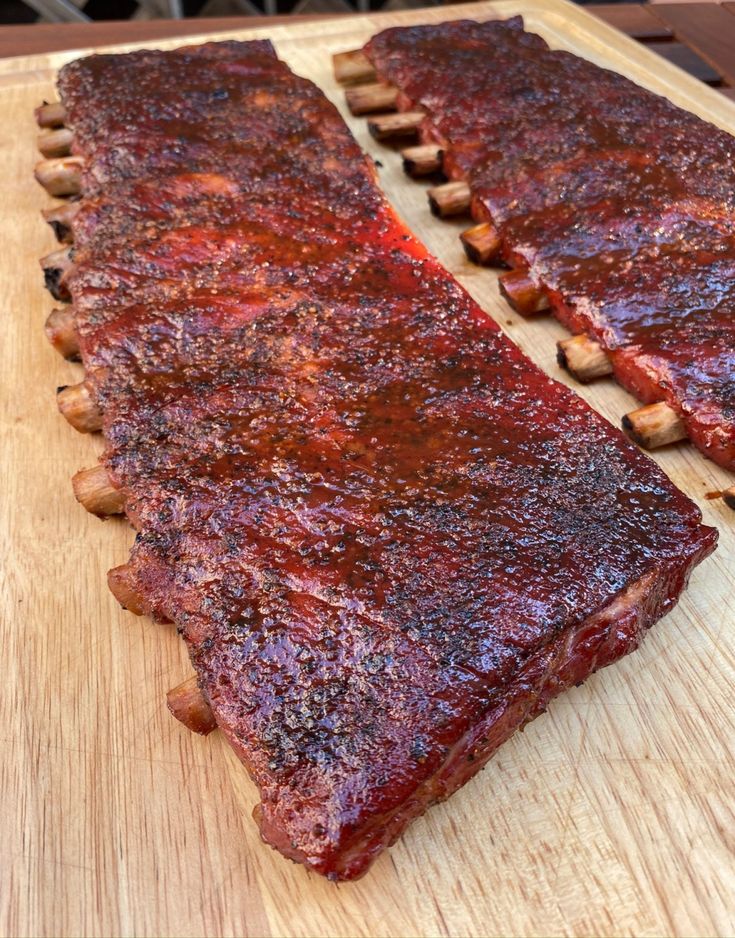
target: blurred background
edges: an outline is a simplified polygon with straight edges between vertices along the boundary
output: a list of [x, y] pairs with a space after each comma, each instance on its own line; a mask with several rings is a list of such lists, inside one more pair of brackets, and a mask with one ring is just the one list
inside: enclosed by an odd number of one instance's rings
[[[381, 9], [402, 9], [435, 5], [448, 0], [0, 0], [0, 24], [97, 20], [145, 20], [163, 18], [200, 17], [301, 13], [340, 13]], [[576, 2], [595, 2], [595, 0], [576, 0]]]
[[223, 16], [301, 13], [339, 13], [373, 9], [400, 9], [433, 5], [440, 0], [0, 0], [0, 23], [6, 24], [19, 23], [78, 21], [88, 18], [92, 20], [113, 20], [194, 17], [219, 17]]

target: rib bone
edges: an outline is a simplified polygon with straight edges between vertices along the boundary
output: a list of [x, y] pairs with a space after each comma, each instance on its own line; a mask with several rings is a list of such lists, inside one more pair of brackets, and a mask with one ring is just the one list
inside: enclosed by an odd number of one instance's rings
[[394, 137], [415, 136], [425, 116], [424, 111], [406, 111], [402, 112], [375, 116], [368, 121], [368, 130], [376, 140], [384, 140]]
[[141, 616], [149, 613], [149, 607], [137, 589], [129, 565], [125, 564], [108, 570], [108, 587], [123, 608], [135, 615]]
[[205, 701], [195, 675], [168, 691], [166, 698], [168, 707], [173, 716], [193, 732], [203, 735], [207, 735], [217, 728], [217, 724], [209, 704]]
[[64, 105], [59, 102], [46, 103], [35, 109], [35, 115], [38, 126], [42, 128], [56, 128], [64, 125], [67, 119], [67, 113]]
[[454, 181], [430, 188], [427, 193], [431, 210], [436, 216], [445, 217], [462, 214], [468, 211], [470, 203], [470, 190], [468, 184], [462, 181]]
[[723, 492], [723, 497], [724, 501], [731, 509], [735, 510], [735, 486], [732, 486]]
[[60, 411], [67, 421], [76, 429], [81, 432], [96, 432], [102, 429], [102, 414], [93, 400], [88, 387], [85, 382], [74, 385], [64, 386], [57, 389], [57, 404]]
[[73, 265], [69, 248], [65, 247], [57, 250], [41, 258], [40, 262], [44, 275], [44, 282], [46, 287], [55, 299], [65, 301], [70, 300], [70, 293], [64, 282], [64, 278]]
[[72, 478], [72, 483], [74, 494], [77, 500], [87, 511], [100, 517], [106, 517], [123, 513], [124, 501], [122, 491], [111, 484], [108, 473], [104, 466], [99, 465], [92, 468], [78, 471]]
[[80, 349], [74, 319], [73, 307], [66, 306], [52, 310], [45, 323], [45, 332], [52, 346], [67, 360], [79, 360]]
[[440, 170], [442, 165], [443, 150], [435, 144], [427, 144], [408, 147], [400, 152], [403, 159], [403, 169], [409, 176], [416, 177], [429, 175]]
[[38, 136], [38, 148], [43, 156], [51, 158], [68, 156], [70, 154], [71, 144], [73, 140], [73, 133], [70, 128], [62, 127], [58, 127]]
[[398, 90], [395, 86], [383, 83], [362, 85], [349, 89], [345, 92], [346, 101], [350, 112], [354, 115], [359, 115], [382, 112], [395, 111], [397, 106]]
[[41, 160], [36, 166], [34, 173], [37, 180], [46, 190], [50, 195], [60, 197], [80, 194], [81, 190], [82, 171], [84, 162], [78, 155]]
[[683, 423], [676, 412], [666, 402], [658, 402], [640, 408], [629, 413], [623, 417], [622, 424], [629, 436], [639, 445], [647, 449], [654, 449], [686, 439], [688, 435]]
[[463, 232], [460, 236], [466, 254], [469, 260], [478, 265], [489, 264], [498, 261], [501, 244], [501, 240], [495, 227], [489, 222], [483, 222]]
[[557, 357], [558, 363], [580, 382], [585, 383], [612, 373], [612, 365], [606, 353], [600, 344], [585, 334], [581, 334], [557, 343], [558, 352]]
[[52, 228], [58, 240], [63, 243], [73, 243], [73, 235], [71, 227], [71, 222], [78, 212], [81, 206], [81, 201], [66, 201], [57, 206], [42, 211], [43, 217]]
[[333, 55], [333, 70], [336, 81], [342, 84], [354, 84], [363, 82], [376, 81], [377, 75], [373, 66], [361, 50], [354, 50]]
[[506, 298], [514, 310], [524, 316], [530, 316], [544, 311], [549, 308], [548, 299], [524, 269], [516, 269], [502, 275], [499, 279], [499, 284], [501, 292]]

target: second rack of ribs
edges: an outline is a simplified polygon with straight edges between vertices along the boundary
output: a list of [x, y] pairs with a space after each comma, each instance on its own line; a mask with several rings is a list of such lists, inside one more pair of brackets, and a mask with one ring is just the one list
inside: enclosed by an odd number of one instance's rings
[[[503, 260], [528, 272], [529, 312], [550, 304], [555, 315], [575, 333], [587, 333], [606, 351], [616, 378], [643, 402], [664, 401], [679, 417], [692, 441], [722, 466], [735, 468], [735, 304], [732, 286], [735, 269], [735, 138], [623, 77], [566, 52], [550, 50], [541, 37], [523, 31], [520, 17], [481, 24], [467, 21], [384, 30], [365, 47], [380, 77], [397, 88], [400, 108], [426, 110], [420, 129], [422, 143], [440, 146], [443, 169], [450, 179], [467, 183], [460, 205], [479, 222], [492, 222], [491, 252], [482, 260]], [[470, 234], [467, 253], [475, 252]]]

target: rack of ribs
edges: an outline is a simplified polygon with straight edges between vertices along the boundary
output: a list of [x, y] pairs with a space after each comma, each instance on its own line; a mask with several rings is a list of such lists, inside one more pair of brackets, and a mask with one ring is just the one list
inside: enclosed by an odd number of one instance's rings
[[715, 546], [716, 532], [651, 461], [569, 390], [542, 374], [502, 333], [397, 218], [376, 184], [373, 168], [324, 94], [277, 59], [267, 43], [223, 43], [159, 52], [90, 56], [67, 65], [58, 76], [62, 101], [39, 108], [38, 120], [69, 130], [66, 149], [38, 165], [37, 176], [70, 197], [45, 213], [72, 254], [47, 282], [74, 302], [54, 312], [46, 331], [61, 353], [83, 360], [85, 381], [59, 392], [64, 412], [79, 430], [103, 429], [106, 445], [100, 465], [76, 474], [73, 487], [84, 507], [103, 516], [124, 512], [138, 534], [128, 563], [109, 572], [109, 587], [128, 610], [174, 623], [187, 645], [196, 675], [169, 693], [170, 710], [196, 732], [223, 731], [260, 791], [255, 817], [265, 840], [285, 855], [333, 879], [355, 879], [426, 807], [449, 796], [483, 766], [504, 739], [543, 711], [554, 696], [637, 647], [645, 631], [674, 605], [692, 570]]
[[476, 224], [461, 236], [470, 260], [514, 268], [500, 278], [501, 289], [516, 310], [526, 316], [550, 310], [576, 337], [560, 344], [560, 363], [582, 382], [610, 374], [648, 406], [625, 416], [624, 425], [639, 444], [652, 448], [688, 437], [702, 452], [726, 468], [735, 469], [735, 138], [625, 78], [564, 51], [552, 51], [539, 36], [525, 32], [520, 16], [507, 21], [465, 22], [389, 29], [375, 36], [361, 53], [335, 57], [337, 79], [350, 79], [361, 62], [367, 83], [346, 90], [352, 113], [371, 113], [370, 128], [379, 140], [393, 136], [390, 122], [403, 117], [402, 134], [419, 136], [404, 152], [404, 167], [411, 176], [443, 171], [449, 182], [429, 189], [430, 204], [437, 215], [472, 214]]

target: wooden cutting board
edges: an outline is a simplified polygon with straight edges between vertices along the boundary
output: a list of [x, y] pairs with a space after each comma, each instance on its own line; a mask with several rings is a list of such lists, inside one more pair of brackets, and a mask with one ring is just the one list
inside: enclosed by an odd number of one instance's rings
[[[105, 587], [105, 571], [126, 559], [133, 533], [123, 521], [98, 522], [75, 504], [68, 480], [75, 470], [95, 463], [101, 441], [75, 433], [55, 412], [54, 388], [80, 379], [80, 367], [63, 362], [45, 341], [41, 326], [53, 303], [43, 288], [37, 259], [55, 244], [38, 211], [50, 201], [30, 177], [36, 155], [32, 107], [53, 94], [53, 74], [74, 52], [0, 62], [0, 105], [5, 129], [0, 145], [6, 173], [0, 265], [7, 331], [1, 344], [3, 585], [0, 798], [0, 929], [3, 935], [361, 935], [727, 935], [735, 929], [735, 843], [733, 727], [735, 514], [704, 495], [734, 481], [686, 444], [654, 457], [721, 530], [720, 550], [699, 568], [678, 608], [656, 627], [641, 651], [555, 702], [548, 713], [504, 746], [485, 771], [444, 805], [433, 808], [360, 882], [337, 887], [289, 863], [261, 843], [249, 813], [258, 798], [245, 772], [217, 733], [205, 740], [190, 734], [168, 715], [164, 692], [191, 672], [183, 646], [172, 629], [123, 613]], [[241, 31], [236, 37], [272, 36], [282, 57], [342, 105], [342, 94], [331, 79], [330, 53], [358, 46], [386, 25], [524, 13], [528, 26], [552, 42], [623, 73], [735, 132], [735, 106], [564, 0], [503, 0], [499, 2]], [[461, 225], [440, 222], [428, 214], [423, 186], [405, 179], [396, 153], [369, 140], [363, 120], [349, 120], [361, 143], [382, 163], [380, 174], [388, 194], [417, 233], [522, 348], [553, 376], [566, 380], [555, 364], [554, 342], [565, 333], [552, 321], [523, 322], [498, 299], [495, 273], [466, 264], [455, 236]], [[615, 423], [635, 402], [607, 379], [578, 392]]]

